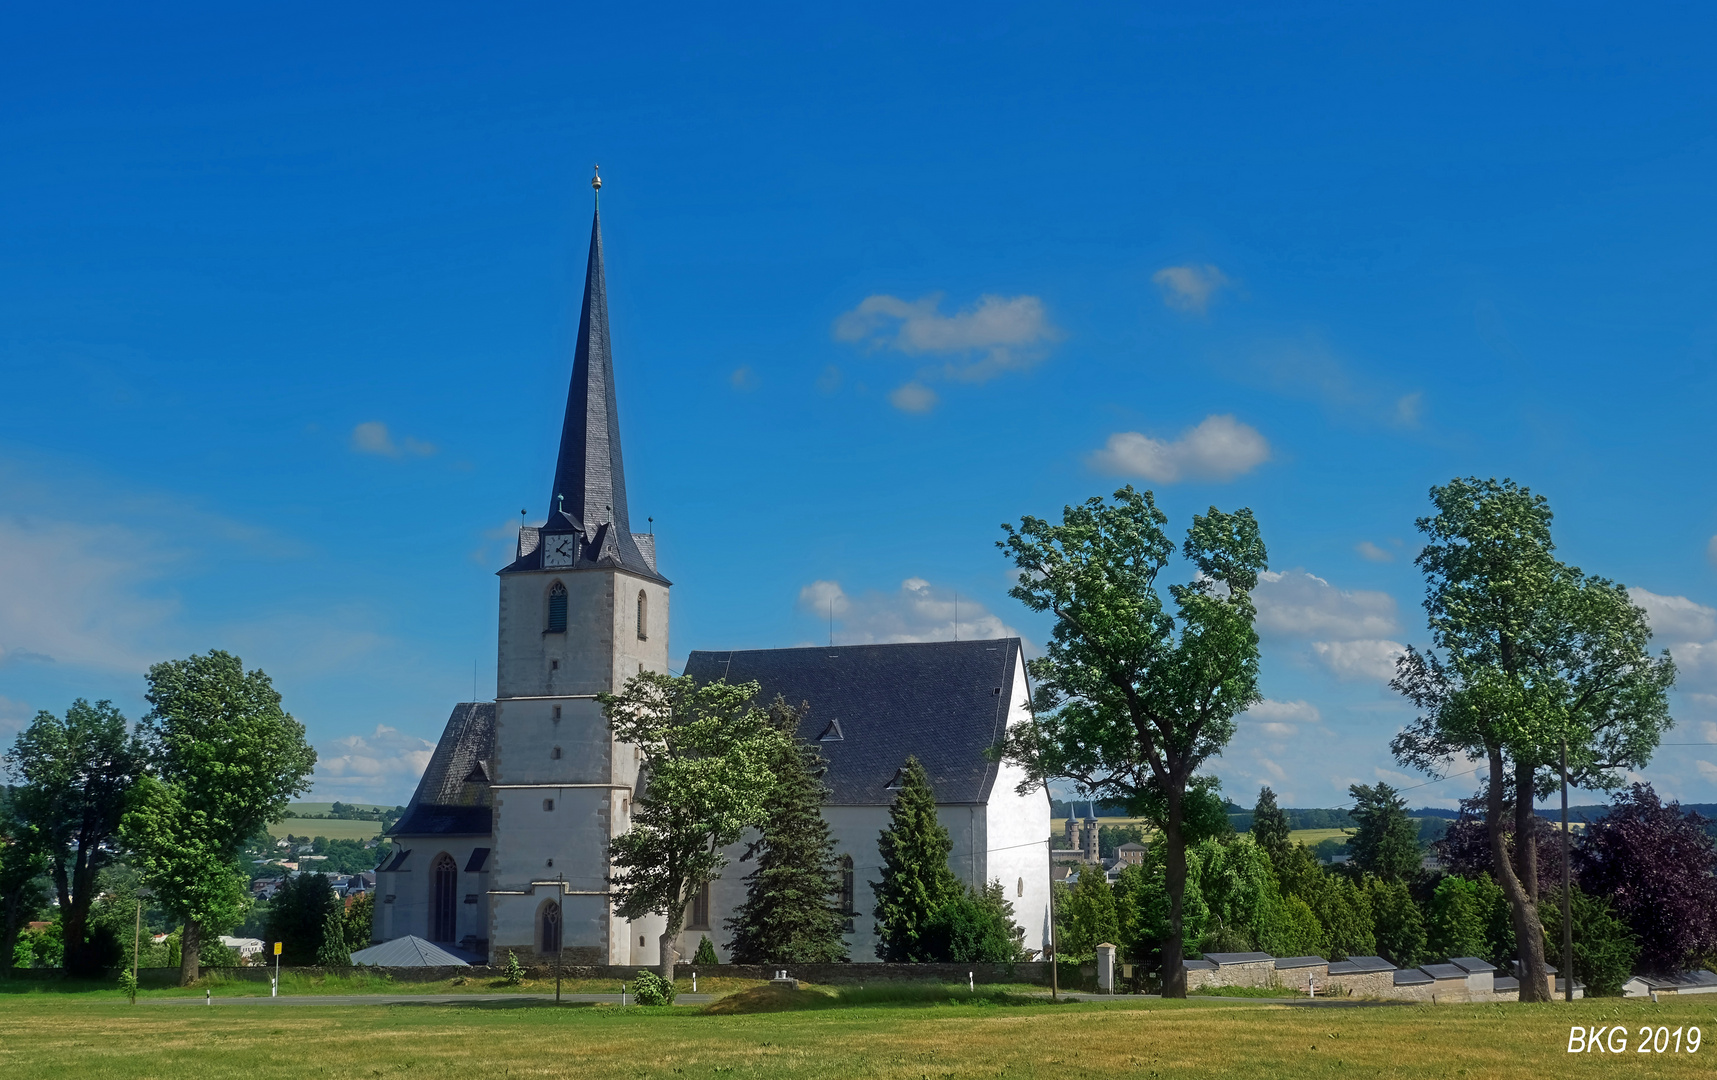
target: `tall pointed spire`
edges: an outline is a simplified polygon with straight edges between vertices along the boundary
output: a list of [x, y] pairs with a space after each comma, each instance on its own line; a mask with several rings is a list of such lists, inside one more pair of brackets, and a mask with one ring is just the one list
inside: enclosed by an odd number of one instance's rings
[[[587, 565], [615, 565], [659, 577], [640, 550], [630, 530], [610, 341], [599, 202], [593, 219], [582, 308], [562, 434], [549, 503], [549, 517], [542, 530], [545, 534], [583, 533], [579, 563]], [[600, 176], [593, 178], [592, 188], [600, 190]]]

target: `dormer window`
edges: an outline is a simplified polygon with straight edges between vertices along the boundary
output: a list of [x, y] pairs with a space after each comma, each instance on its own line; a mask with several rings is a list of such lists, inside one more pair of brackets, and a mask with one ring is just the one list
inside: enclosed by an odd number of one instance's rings
[[637, 596], [637, 640], [647, 640], [648, 636], [647, 625], [647, 596], [644, 590], [640, 590]]
[[545, 633], [565, 633], [567, 628], [567, 591], [563, 584], [557, 581], [552, 586], [549, 592]]

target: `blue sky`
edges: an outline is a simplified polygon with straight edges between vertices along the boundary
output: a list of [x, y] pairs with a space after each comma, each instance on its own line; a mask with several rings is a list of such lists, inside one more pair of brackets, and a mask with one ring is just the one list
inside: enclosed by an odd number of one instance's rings
[[[589, 165], [601, 161], [611, 310], [633, 520], [652, 516], [673, 594], [672, 652], [820, 642], [853, 641], [949, 637], [957, 593], [962, 633], [1046, 637], [1048, 626], [1009, 598], [998, 525], [1132, 483], [1154, 489], [1178, 530], [1207, 505], [1255, 509], [1272, 556], [1261, 598], [1267, 698], [1214, 769], [1242, 803], [1268, 781], [1293, 805], [1338, 805], [1352, 781], [1406, 783], [1386, 745], [1409, 711], [1383, 684], [1392, 650], [1425, 639], [1413, 526], [1431, 485], [1458, 475], [1511, 476], [1551, 498], [1563, 557], [1633, 587], [1683, 668], [1672, 741], [1644, 775], [1685, 801], [1717, 800], [1717, 514], [1712, 406], [1717, 384], [1717, 134], [1710, 16], [1694, 7], [1576, 4], [1523, 7], [1325, 4], [1055, 9], [1037, 5], [691, 8], [301, 5], [288, 9], [66, 7], [8, 11], [0, 100], [0, 737], [76, 696], [111, 697], [135, 718], [148, 663], [220, 646], [269, 671], [319, 748], [321, 796], [403, 802], [453, 701], [493, 695], [496, 580], [522, 509], [541, 520], [566, 387], [590, 220]], [[1452, 805], [1471, 777], [1416, 788], [1413, 802]]]

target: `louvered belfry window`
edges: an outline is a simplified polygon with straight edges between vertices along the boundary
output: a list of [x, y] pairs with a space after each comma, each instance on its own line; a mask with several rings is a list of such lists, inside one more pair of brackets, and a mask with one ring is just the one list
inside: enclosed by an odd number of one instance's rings
[[641, 640], [648, 640], [648, 622], [647, 597], [644, 591], [640, 590], [637, 596], [637, 638]]
[[564, 633], [567, 628], [567, 591], [561, 582], [555, 582], [550, 589], [546, 633]]

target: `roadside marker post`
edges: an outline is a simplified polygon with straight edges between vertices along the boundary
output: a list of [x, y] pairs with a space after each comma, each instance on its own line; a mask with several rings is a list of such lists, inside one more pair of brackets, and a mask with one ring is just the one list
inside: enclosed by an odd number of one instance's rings
[[280, 959], [282, 951], [282, 943], [277, 941], [273, 943], [273, 952], [275, 959], [276, 970], [271, 987], [271, 997], [278, 997], [278, 991]]

